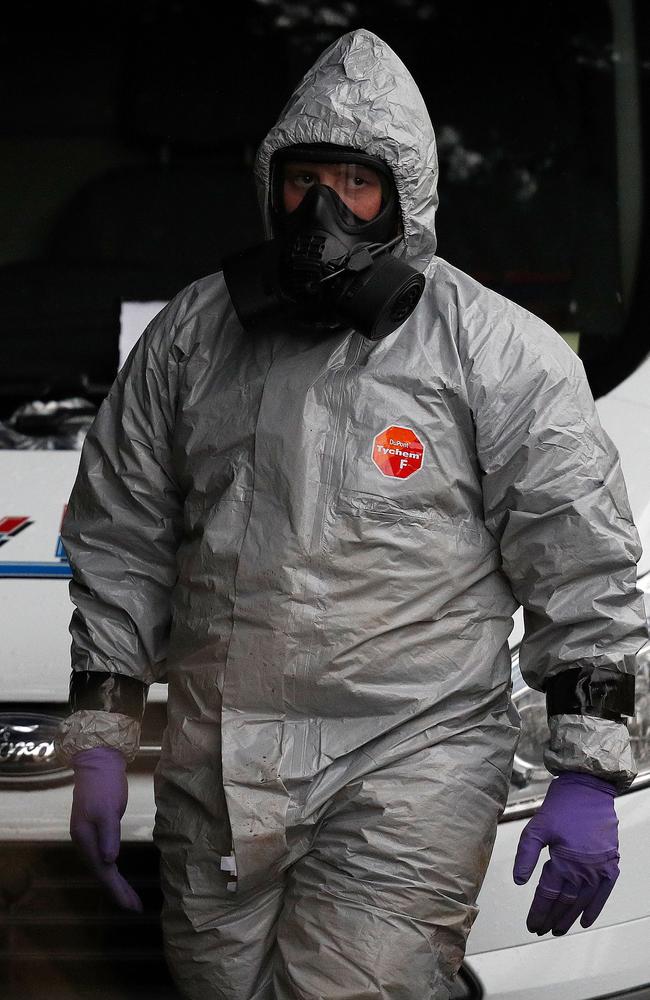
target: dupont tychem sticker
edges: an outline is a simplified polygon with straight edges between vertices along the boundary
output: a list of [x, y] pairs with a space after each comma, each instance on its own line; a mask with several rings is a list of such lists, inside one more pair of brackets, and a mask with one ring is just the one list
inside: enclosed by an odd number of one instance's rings
[[373, 440], [372, 455], [373, 462], [383, 476], [397, 478], [407, 478], [420, 470], [423, 464], [425, 448], [415, 431], [410, 428], [397, 425], [391, 425], [378, 434]]

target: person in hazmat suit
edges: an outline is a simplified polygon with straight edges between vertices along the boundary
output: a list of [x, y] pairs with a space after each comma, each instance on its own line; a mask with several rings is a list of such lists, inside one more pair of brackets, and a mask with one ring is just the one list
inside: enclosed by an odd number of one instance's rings
[[527, 923], [535, 933], [564, 933], [577, 918], [593, 923], [616, 879], [618, 857], [613, 796], [635, 776], [625, 718], [632, 712], [635, 654], [645, 639], [643, 604], [635, 584], [639, 547], [615, 450], [599, 426], [581, 362], [546, 324], [434, 255], [437, 165], [434, 135], [424, 101], [403, 63], [375, 34], [357, 29], [332, 44], [304, 77], [258, 151], [255, 170], [269, 239], [183, 291], [150, 324], [120, 372], [86, 440], [62, 536], [74, 571], [72, 712], [58, 739], [76, 774], [71, 832], [116, 900], [133, 909], [140, 903], [115, 866], [126, 795], [125, 762], [134, 757], [148, 684], [168, 681], [168, 722], [155, 781], [167, 956], [182, 995], [193, 1000], [442, 999], [459, 967], [509, 785], [519, 721], [511, 705], [508, 637], [517, 605], [526, 609], [520, 668], [530, 686], [547, 692], [550, 734], [546, 763], [556, 779], [521, 841], [514, 878], [529, 879], [543, 844], [552, 846]]

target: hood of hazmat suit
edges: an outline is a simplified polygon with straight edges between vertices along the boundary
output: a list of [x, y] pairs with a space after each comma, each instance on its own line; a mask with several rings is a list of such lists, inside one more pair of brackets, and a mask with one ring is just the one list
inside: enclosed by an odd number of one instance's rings
[[270, 236], [269, 177], [273, 153], [296, 144], [328, 142], [356, 149], [384, 160], [396, 180], [404, 237], [396, 252], [425, 275], [425, 292], [406, 323], [377, 343], [347, 329], [323, 338], [282, 331], [254, 338], [242, 330], [220, 273], [199, 280], [177, 296], [150, 325], [124, 365], [87, 438], [62, 537], [74, 571], [72, 714], [59, 735], [63, 755], [100, 744], [135, 753], [143, 690], [156, 680], [169, 682], [168, 725], [156, 777], [156, 838], [162, 852], [168, 956], [188, 997], [438, 997], [459, 963], [507, 793], [519, 722], [510, 704], [509, 636], [514, 609], [523, 604], [526, 626], [519, 664], [529, 686], [553, 693], [548, 768], [590, 772], [625, 787], [635, 774], [624, 716], [637, 652], [647, 635], [635, 564], [640, 552], [616, 452], [599, 425], [580, 360], [545, 323], [434, 255], [437, 162], [433, 129], [422, 97], [404, 65], [385, 43], [364, 29], [336, 41], [307, 73], [259, 149], [255, 170]]

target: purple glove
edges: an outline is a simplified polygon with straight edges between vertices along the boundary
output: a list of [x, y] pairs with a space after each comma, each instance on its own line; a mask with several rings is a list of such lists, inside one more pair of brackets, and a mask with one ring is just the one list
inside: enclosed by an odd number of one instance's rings
[[595, 776], [576, 772], [565, 772], [551, 782], [542, 805], [523, 830], [519, 843], [514, 866], [514, 881], [518, 884], [526, 883], [534, 870], [542, 848], [548, 844], [550, 859], [544, 865], [527, 920], [528, 930], [541, 936], [551, 930], [556, 937], [565, 934], [581, 914], [581, 927], [589, 927], [598, 917], [619, 875], [618, 822], [614, 806], [616, 790], [612, 784]]
[[71, 838], [82, 853], [100, 882], [104, 885], [115, 902], [122, 908], [142, 912], [143, 905], [138, 895], [118, 871], [116, 863], [120, 846], [120, 821], [126, 809], [128, 793], [125, 758], [118, 750], [102, 747], [98, 747], [75, 754], [71, 761], [75, 776], [70, 828]]

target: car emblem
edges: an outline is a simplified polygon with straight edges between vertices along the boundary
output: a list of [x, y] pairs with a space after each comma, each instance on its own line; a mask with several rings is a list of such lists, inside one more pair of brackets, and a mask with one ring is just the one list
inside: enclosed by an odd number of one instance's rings
[[26, 711], [24, 712], [0, 712], [0, 781], [10, 782], [44, 780], [61, 775], [69, 769], [56, 758], [54, 746], [54, 738], [62, 718], [52, 715]]

